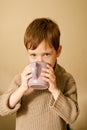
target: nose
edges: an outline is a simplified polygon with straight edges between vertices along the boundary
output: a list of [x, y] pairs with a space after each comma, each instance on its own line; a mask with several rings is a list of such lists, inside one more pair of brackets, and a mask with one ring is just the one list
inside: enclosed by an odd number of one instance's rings
[[43, 57], [42, 56], [38, 56], [38, 61], [42, 62], [43, 61]]

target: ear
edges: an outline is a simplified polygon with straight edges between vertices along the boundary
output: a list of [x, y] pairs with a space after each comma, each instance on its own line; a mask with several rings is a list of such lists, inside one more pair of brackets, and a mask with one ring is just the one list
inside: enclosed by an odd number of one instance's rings
[[58, 49], [56, 53], [57, 53], [57, 57], [59, 57], [61, 53], [62, 49], [62, 48], [61, 44], [58, 48]]

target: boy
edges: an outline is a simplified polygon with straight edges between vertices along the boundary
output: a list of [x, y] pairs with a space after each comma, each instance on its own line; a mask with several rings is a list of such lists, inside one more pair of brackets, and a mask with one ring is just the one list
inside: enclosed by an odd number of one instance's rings
[[[17, 75], [14, 79], [9, 90], [0, 97], [0, 115], [4, 115], [11, 114], [15, 112], [17, 116], [16, 121], [16, 130], [66, 130], [66, 125], [67, 123], [71, 123], [75, 121], [78, 115], [78, 114], [77, 91], [75, 82], [72, 76], [68, 73], [59, 65], [57, 63], [57, 59], [60, 55], [62, 47], [61, 48], [60, 41], [60, 33], [58, 25], [56, 23], [49, 19], [43, 18], [38, 18], [33, 21], [27, 28], [24, 37], [24, 43], [26, 47], [28, 53], [29, 61], [29, 65], [26, 66], [21, 74]], [[42, 71], [41, 75], [43, 79], [49, 83], [49, 88], [45, 90], [37, 90], [33, 89], [27, 85], [28, 81], [32, 76], [31, 69], [31, 63], [37, 61], [45, 62], [49, 63], [46, 68], [42, 69]]]

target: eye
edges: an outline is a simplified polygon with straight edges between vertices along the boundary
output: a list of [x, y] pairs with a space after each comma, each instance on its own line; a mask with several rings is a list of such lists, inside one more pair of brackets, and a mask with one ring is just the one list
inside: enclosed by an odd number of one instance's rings
[[45, 53], [44, 56], [50, 56], [50, 53]]
[[32, 53], [34, 54], [31, 54], [31, 57], [36, 57], [36, 54]]

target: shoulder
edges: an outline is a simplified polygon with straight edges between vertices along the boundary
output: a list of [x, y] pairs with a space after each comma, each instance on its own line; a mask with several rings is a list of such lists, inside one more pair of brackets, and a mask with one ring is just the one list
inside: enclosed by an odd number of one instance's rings
[[57, 81], [58, 86], [59, 86], [63, 93], [64, 91], [64, 90], [68, 88], [68, 89], [72, 87], [72, 86], [76, 86], [76, 84], [75, 80], [72, 75], [73, 74], [71, 74], [68, 72], [61, 66], [57, 64], [55, 69], [55, 73]]
[[70, 73], [65, 70], [66, 69], [61, 66], [62, 65], [57, 64], [55, 69], [55, 73], [57, 76], [66, 80], [73, 79], [74, 81], [74, 79], [71, 73]]

